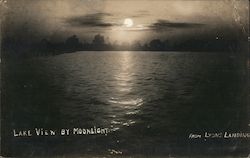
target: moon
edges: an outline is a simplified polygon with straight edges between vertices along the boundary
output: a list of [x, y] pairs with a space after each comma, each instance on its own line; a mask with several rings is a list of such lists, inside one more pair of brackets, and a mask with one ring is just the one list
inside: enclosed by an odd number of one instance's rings
[[132, 27], [134, 23], [132, 19], [130, 18], [126, 18], [124, 21], [124, 25], [127, 27]]

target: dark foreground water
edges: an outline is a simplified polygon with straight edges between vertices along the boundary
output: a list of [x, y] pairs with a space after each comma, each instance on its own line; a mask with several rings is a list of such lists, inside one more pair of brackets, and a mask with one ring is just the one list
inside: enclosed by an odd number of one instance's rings
[[[7, 155], [21, 155], [25, 156], [42, 155], [75, 155], [110, 156], [115, 155], [136, 156], [145, 156], [198, 155], [247, 155], [249, 151], [248, 139], [203, 138], [205, 132], [247, 132], [248, 122], [248, 112], [246, 96], [246, 70], [241, 66], [245, 63], [235, 55], [224, 53], [160, 52], [79, 52], [48, 57], [41, 57], [26, 59], [9, 59], [3, 62], [2, 72], [3, 90], [2, 103], [3, 101], [4, 135], [3, 141], [5, 145], [4, 150]], [[52, 136], [13, 137], [13, 129], [25, 130], [37, 128], [52, 129], [58, 132], [63, 128], [71, 129], [77, 127], [85, 129], [95, 127], [107, 128], [111, 132], [106, 135], [86, 135]], [[203, 135], [201, 139], [189, 139], [190, 133]]]

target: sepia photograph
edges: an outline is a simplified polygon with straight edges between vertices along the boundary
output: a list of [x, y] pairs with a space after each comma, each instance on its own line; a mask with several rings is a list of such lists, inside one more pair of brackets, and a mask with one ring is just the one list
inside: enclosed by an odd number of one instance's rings
[[249, 53], [249, 0], [0, 0], [1, 86], [1, 145], [0, 157], [20, 157], [105, 158], [160, 158], [197, 157], [245, 158], [250, 157], [250, 132], [249, 79], [250, 62]]

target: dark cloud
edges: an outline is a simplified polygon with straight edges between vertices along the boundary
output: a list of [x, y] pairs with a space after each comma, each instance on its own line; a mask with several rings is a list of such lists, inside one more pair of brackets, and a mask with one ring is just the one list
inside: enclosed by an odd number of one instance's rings
[[189, 28], [197, 28], [202, 27], [206, 24], [197, 23], [193, 23], [181, 22], [172, 22], [168, 20], [158, 20], [158, 21], [154, 23], [149, 27], [152, 28], [154, 30], [159, 30], [173, 28], [182, 28], [184, 29]]
[[116, 25], [113, 23], [108, 23], [103, 21], [104, 17], [109, 16], [113, 16], [112, 14], [106, 13], [96, 13], [94, 14], [89, 14], [82, 16], [78, 16], [67, 18], [65, 21], [66, 23], [72, 26], [83, 27], [110, 27]]

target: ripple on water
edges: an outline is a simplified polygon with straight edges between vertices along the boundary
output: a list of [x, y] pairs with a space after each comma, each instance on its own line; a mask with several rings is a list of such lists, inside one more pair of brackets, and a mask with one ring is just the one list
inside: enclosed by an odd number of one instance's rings
[[130, 119], [128, 120], [123, 119], [125, 120], [113, 120], [112, 119], [111, 124], [114, 128], [114, 126], [130, 126], [136, 123], [136, 121]]
[[127, 99], [121, 100], [123, 99], [115, 98], [111, 97], [108, 101], [109, 103], [123, 105], [127, 105], [123, 107], [127, 108], [125, 107], [129, 108], [131, 106], [140, 106], [144, 104], [142, 103], [144, 103], [142, 98], [131, 99]]

